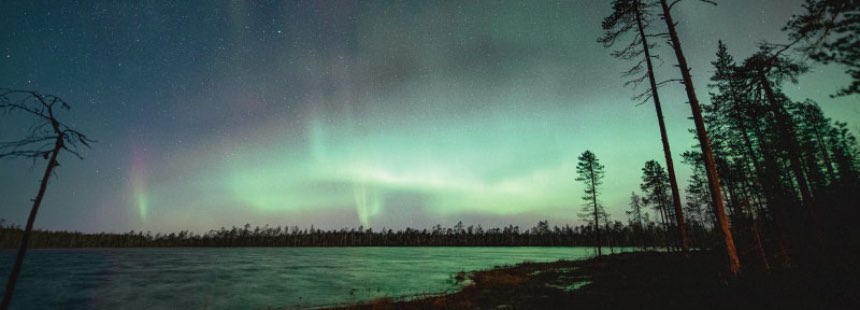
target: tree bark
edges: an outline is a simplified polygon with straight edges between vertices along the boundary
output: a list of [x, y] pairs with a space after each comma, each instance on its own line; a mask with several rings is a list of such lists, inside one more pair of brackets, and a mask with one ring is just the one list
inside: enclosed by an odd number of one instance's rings
[[759, 72], [759, 81], [765, 92], [769, 105], [776, 117], [780, 134], [782, 144], [788, 151], [790, 167], [798, 184], [801, 197], [805, 205], [814, 213], [815, 211], [814, 200], [809, 189], [809, 186], [802, 168], [799, 153], [797, 149], [796, 143], [793, 139], [794, 135], [793, 124], [780, 104], [776, 101], [775, 94], [768, 80], [763, 72]]
[[[667, 234], [670, 230], [666, 220], [667, 216], [666, 217], [665, 207], [661, 204], [663, 203], [658, 203], [658, 208], [659, 210], [661, 223], [664, 228], [664, 229]], [[664, 242], [663, 245], [671, 250], [673, 250], [673, 248], [669, 246]], [[664, 235], [666, 239], [667, 238], [669, 237]]]
[[682, 212], [682, 208], [679, 191], [675, 174], [673, 161], [664, 120], [660, 101], [657, 89], [657, 85], [653, 70], [653, 66], [650, 53], [650, 49], [644, 29], [639, 8], [639, 0], [635, 5], [635, 13], [639, 34], [642, 41], [644, 56], [646, 61], [647, 71], [652, 97], [655, 107], [661, 136], [661, 140], [665, 158], [667, 171], [669, 178], [672, 195], [673, 204], [675, 211], [678, 230], [678, 243], [683, 252], [687, 253], [689, 249], [689, 245], [685, 220]]
[[663, 18], [666, 23], [669, 34], [682, 76], [683, 81], [691, 108], [693, 117], [705, 164], [706, 172], [720, 230], [724, 238], [726, 251], [729, 262], [729, 270], [731, 274], [736, 275], [740, 273], [740, 264], [733, 238], [732, 233], [729, 227], [725, 210], [721, 197], [719, 181], [712, 149], [707, 134], [702, 115], [700, 105], [696, 96], [695, 91], [687, 62], [683, 53], [671, 14], [669, 6], [666, 0], [660, 0], [661, 7], [663, 12]]
[[596, 234], [597, 240], [597, 248], [598, 256], [602, 255], [601, 247], [602, 243], [599, 225], [599, 210], [596, 197], [597, 195], [594, 174], [595, 174], [594, 163], [590, 161], [589, 166], [589, 170], [591, 181], [592, 197], [594, 209], [595, 227]]
[[826, 146], [823, 139], [818, 126], [812, 126], [816, 137], [816, 141], [818, 145], [821, 150], [827, 171], [830, 182], [835, 182], [836, 178], [835, 173], [833, 169], [832, 161], [829, 155], [829, 150]]
[[[802, 201], [810, 220], [814, 239], [814, 244], [819, 247], [823, 247], [821, 223], [815, 200], [810, 190], [801, 162], [796, 140], [794, 140], [795, 134], [793, 123], [781, 105], [776, 101], [775, 94], [764, 72], [759, 70], [759, 81], [764, 90], [766, 98], [777, 119], [777, 124], [779, 132], [780, 142], [788, 151], [789, 163], [789, 169], [794, 176]], [[807, 237], [803, 234], [796, 232], [796, 237], [801, 238]], [[789, 258], [786, 258], [786, 264], [789, 264]], [[793, 213], [794, 210], [787, 211]]]

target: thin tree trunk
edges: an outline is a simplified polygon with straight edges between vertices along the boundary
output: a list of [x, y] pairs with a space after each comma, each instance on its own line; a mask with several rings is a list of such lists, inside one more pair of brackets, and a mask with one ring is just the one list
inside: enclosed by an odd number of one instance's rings
[[669, 6], [666, 0], [660, 0], [661, 5], [663, 12], [663, 18], [666, 23], [669, 34], [682, 76], [688, 98], [690, 104], [697, 133], [705, 163], [710, 190], [714, 203], [720, 228], [724, 238], [726, 251], [729, 262], [729, 270], [731, 274], [736, 275], [740, 273], [740, 264], [733, 238], [732, 233], [729, 227], [720, 191], [719, 178], [709, 139], [705, 128], [700, 105], [696, 96], [692, 80], [686, 60], [675, 28], [675, 24], [672, 18]]
[[[755, 154], [750, 137], [743, 118], [739, 115], [735, 114], [733, 117], [739, 128], [744, 145], [744, 157], [747, 161], [752, 163], [755, 179], [749, 182], [753, 183], [749, 185], [750, 191], [754, 193], [758, 213], [761, 214], [763, 209], [760, 197], [759, 188], [768, 192], [772, 189], [765, 189], [763, 185], [761, 185], [761, 180], [764, 179], [764, 173], [761, 168]], [[766, 192], [765, 197], [768, 205], [772, 205], [773, 201]], [[748, 171], [750, 166], [745, 164], [744, 166]]]
[[[729, 201], [728, 208], [728, 212], [729, 210], [728, 216], [731, 224], [736, 220], [735, 209], [738, 204], [737, 198], [734, 187], [734, 182], [730, 179], [722, 185], [727, 189], [724, 192], [726, 197], [726, 201]], [[728, 169], [725, 171], [729, 171]]]
[[705, 218], [703, 213], [700, 208], [698, 212], [698, 214], [701, 226], [700, 233], [701, 240], [700, 242], [701, 248], [704, 248], [708, 241], [708, 239], [706, 233], [707, 232], [705, 224]]
[[768, 101], [777, 118], [778, 128], [781, 131], [779, 135], [782, 143], [789, 153], [789, 167], [794, 175], [804, 206], [810, 217], [815, 241], [817, 246], [822, 246], [821, 224], [819, 214], [815, 200], [811, 192], [800, 160], [800, 156], [794, 138], [794, 129], [793, 124], [782, 107], [775, 99], [775, 94], [763, 71], [759, 71], [759, 81], [763, 88]]
[[689, 248], [688, 239], [685, 220], [683, 216], [679, 191], [675, 174], [671, 150], [669, 144], [660, 101], [650, 53], [650, 50], [639, 10], [638, 0], [635, 6], [635, 13], [639, 34], [642, 41], [643, 50], [647, 68], [647, 73], [649, 80], [652, 97], [655, 107], [660, 131], [666, 166], [671, 188], [673, 204], [675, 211], [676, 221], [678, 225], [679, 245], [684, 253], [688, 252]]
[[759, 79], [771, 108], [776, 116], [781, 139], [789, 154], [789, 161], [791, 170], [795, 176], [804, 205], [808, 208], [812, 215], [813, 219], [817, 221], [817, 211], [812, 194], [811, 194], [807, 180], [803, 171], [799, 153], [797, 149], [796, 143], [793, 139], [794, 133], [792, 122], [786, 114], [781, 105], [776, 101], [774, 92], [769, 82], [763, 72], [759, 72]]
[[830, 178], [831, 182], [835, 182], [836, 178], [831, 159], [829, 155], [829, 151], [825, 144], [820, 132], [819, 128], [817, 126], [813, 126], [814, 132], [815, 132], [816, 140], [822, 152], [823, 157], [828, 174], [829, 178]]
[[660, 215], [661, 223], [664, 228], [664, 233], [665, 231], [663, 245], [664, 247], [669, 249], [670, 250], [674, 250], [674, 249], [666, 244], [665, 239], [668, 238], [668, 234], [670, 230], [666, 219], [667, 218], [664, 206], [662, 204], [658, 204], [658, 207]]
[[599, 208], [597, 202], [596, 195], [597, 195], [595, 183], [593, 162], [589, 164], [591, 183], [592, 197], [594, 209], [594, 214], [595, 226], [597, 241], [597, 248], [598, 256], [602, 255], [601, 247], [602, 243], [599, 225], [599, 214], [600, 216]]
[[40, 187], [31, 209], [22, 239], [12, 268], [7, 283], [2, 302], [0, 305], [0, 310], [6, 310], [9, 308], [17, 282], [27, 250], [28, 243], [39, 208], [45, 194], [48, 182], [54, 168], [56, 167], [58, 154], [63, 149], [63, 138], [62, 133], [58, 135], [47, 166], [42, 179], [40, 183]]
[[[679, 244], [679, 237], [677, 227], [673, 218], [673, 213], [665, 203], [662, 208], [665, 210], [665, 221], [667, 237], [672, 239], [671, 245], [672, 251], [681, 251]], [[661, 195], [659, 199], [665, 202], [667, 201], [666, 197]]]
[[751, 228], [755, 238], [756, 245], [759, 251], [759, 255], [762, 261], [763, 266], [766, 270], [770, 270], [770, 265], [768, 261], [767, 257], [760, 235], [755, 219], [751, 219]]
[[612, 234], [608, 233], [611, 232], [610, 228], [608, 224], [608, 219], [604, 213], [604, 218], [605, 230], [607, 233], [607, 244], [609, 248], [610, 252], [610, 254], [614, 254], [613, 241]]

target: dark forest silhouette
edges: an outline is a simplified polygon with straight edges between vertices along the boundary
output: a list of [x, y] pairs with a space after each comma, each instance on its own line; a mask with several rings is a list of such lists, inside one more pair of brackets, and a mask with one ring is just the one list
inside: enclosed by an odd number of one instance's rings
[[[789, 267], [796, 263], [809, 264], [828, 247], [825, 243], [831, 243], [837, 240], [856, 240], [856, 233], [845, 234], [851, 225], [847, 220], [856, 210], [858, 187], [857, 144], [844, 123], [834, 122], [824, 116], [817, 103], [810, 100], [795, 101], [783, 94], [779, 88], [784, 81], [795, 81], [797, 75], [805, 70], [803, 66], [783, 56], [773, 55], [770, 48], [766, 46], [740, 64], [735, 63], [724, 44], [719, 43], [714, 64], [715, 73], [711, 79], [711, 104], [704, 106], [705, 121], [711, 135], [724, 194], [719, 200], [726, 201], [733, 230], [741, 235], [746, 248], [760, 257], [750, 260], [759, 263], [765, 268], [772, 267], [771, 261], [780, 261], [780, 266]], [[687, 162], [699, 167], [701, 153], [688, 152], [685, 156]], [[695, 174], [701, 175], [702, 169], [694, 169]]]
[[[146, 232], [108, 233], [90, 233], [34, 230], [30, 239], [30, 248], [93, 248], [116, 247], [231, 247], [254, 246], [266, 247], [315, 246], [325, 247], [344, 246], [595, 246], [595, 230], [590, 226], [551, 226], [548, 221], [539, 221], [534, 227], [526, 228], [511, 225], [499, 228], [486, 228], [458, 223], [452, 227], [435, 226], [429, 229], [418, 229], [408, 228], [399, 230], [385, 229], [357, 228], [330, 230], [323, 230], [312, 227], [308, 228], [276, 226], [253, 227], [249, 224], [239, 227], [222, 228], [201, 234], [187, 231], [167, 234]], [[605, 225], [601, 232], [605, 248], [609, 243], [616, 247], [662, 248], [667, 245], [666, 233], [661, 225], [644, 218], [642, 224], [635, 229], [618, 221]], [[20, 244], [22, 229], [15, 225], [5, 225], [0, 220], [0, 248], [15, 248]], [[696, 239], [694, 244], [701, 245], [709, 242]]]
[[[793, 17], [782, 30], [788, 31], [790, 42], [786, 44], [761, 43], [759, 52], [736, 64], [723, 42], [718, 43], [710, 89], [710, 104], [700, 104], [671, 12], [674, 6], [686, 1], [646, 0], [614, 0], [612, 14], [603, 21], [604, 35], [599, 41], [609, 48], [627, 33], [633, 33], [633, 40], [612, 55], [623, 60], [635, 60], [636, 64], [624, 74], [633, 78], [625, 84], [636, 86], [647, 79], [650, 87], [634, 99], [655, 102], [669, 177], [655, 161], [646, 162], [641, 189], [646, 193], [643, 199], [633, 193], [630, 214], [639, 213], [643, 204], [654, 204], [666, 231], [677, 231], [676, 244], [683, 248], [686, 221], [713, 227], [723, 236], [730, 274], [740, 274], [742, 260], [766, 270], [775, 267], [787, 268], [799, 265], [809, 266], [821, 263], [840, 246], [857, 244], [860, 239], [849, 220], [856, 217], [859, 195], [857, 142], [844, 123], [834, 122], [824, 116], [817, 103], [809, 99], [796, 101], [782, 93], [781, 88], [785, 82], [797, 83], [797, 77], [807, 71], [806, 65], [787, 56], [787, 52], [796, 50], [820, 63], [836, 62], [843, 65], [855, 81], [835, 95], [842, 96], [857, 94], [859, 57], [857, 46], [860, 6], [856, 1], [808, 0], [804, 6], [806, 12]], [[675, 196], [673, 217], [667, 211], [666, 182], [675, 194], [678, 188], [672, 182], [672, 160], [665, 134], [657, 88], [665, 83], [657, 83], [654, 76], [652, 59], [661, 59], [651, 51], [650, 38], [666, 40], [672, 48], [692, 112], [699, 149], [685, 152], [682, 160], [692, 167], [694, 172], [687, 187], [687, 205], [681, 210]], [[665, 29], [655, 32], [651, 23], [651, 9], [659, 6], [658, 15], [665, 23]], [[695, 1], [716, 5], [714, 1]]]

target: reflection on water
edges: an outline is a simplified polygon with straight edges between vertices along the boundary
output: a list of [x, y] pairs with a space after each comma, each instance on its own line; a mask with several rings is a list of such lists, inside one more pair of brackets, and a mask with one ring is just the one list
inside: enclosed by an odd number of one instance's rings
[[[362, 248], [195, 248], [32, 250], [28, 254], [12, 305], [16, 309], [147, 309], [170, 308], [239, 308], [296, 307], [353, 302], [382, 297], [392, 297], [443, 292], [457, 289], [456, 273], [527, 261], [548, 261], [583, 258], [592, 254], [591, 248], [503, 247], [407, 247], [393, 248], [366, 247]], [[4, 286], [14, 251], [0, 251], [0, 275]]]

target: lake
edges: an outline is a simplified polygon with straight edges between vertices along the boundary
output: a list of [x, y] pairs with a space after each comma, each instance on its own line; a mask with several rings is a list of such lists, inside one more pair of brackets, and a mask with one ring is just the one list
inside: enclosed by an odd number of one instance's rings
[[[348, 303], [383, 297], [397, 297], [454, 291], [460, 288], [453, 277], [457, 272], [483, 269], [527, 261], [542, 262], [563, 259], [581, 259], [593, 255], [593, 248], [565, 247], [355, 247], [351, 248], [168, 248], [32, 250], [28, 252], [12, 303], [12, 309], [199, 309], [290, 307], [297, 308]], [[0, 285], [5, 286], [15, 251], [3, 250], [0, 254]]]

